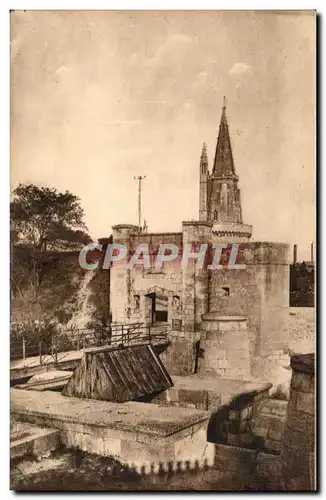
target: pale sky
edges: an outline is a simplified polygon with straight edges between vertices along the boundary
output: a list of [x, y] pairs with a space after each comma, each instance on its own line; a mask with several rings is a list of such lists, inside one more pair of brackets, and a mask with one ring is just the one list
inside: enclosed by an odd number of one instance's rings
[[18, 11], [11, 14], [11, 185], [13, 189], [19, 182], [30, 182], [72, 192], [81, 198], [89, 231], [94, 239], [110, 235], [112, 225], [120, 223], [137, 223], [137, 183], [133, 176], [146, 175], [143, 185], [143, 215], [150, 231], [181, 231], [181, 220], [198, 219], [199, 165], [202, 142], [207, 143], [210, 170], [213, 162], [223, 97], [227, 96], [227, 114], [236, 169], [240, 182], [244, 223], [253, 225], [254, 240], [279, 241], [299, 244], [299, 258], [309, 258], [309, 247], [315, 236], [315, 20], [313, 12], [297, 13], [210, 11], [195, 12]]

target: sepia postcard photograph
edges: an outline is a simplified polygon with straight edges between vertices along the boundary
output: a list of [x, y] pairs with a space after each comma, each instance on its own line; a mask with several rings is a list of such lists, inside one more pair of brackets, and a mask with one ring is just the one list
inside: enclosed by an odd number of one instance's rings
[[183, 492], [313, 492], [318, 491], [316, 425], [316, 205], [316, 10], [11, 10], [10, 15], [10, 490], [30, 492]]

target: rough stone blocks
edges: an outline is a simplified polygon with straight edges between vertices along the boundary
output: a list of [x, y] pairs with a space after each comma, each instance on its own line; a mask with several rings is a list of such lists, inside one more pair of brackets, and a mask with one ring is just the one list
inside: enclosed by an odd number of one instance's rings
[[216, 466], [222, 470], [225, 470], [243, 473], [250, 472], [252, 471], [253, 466], [255, 459], [257, 453], [256, 450], [251, 450], [240, 447], [233, 446], [220, 444], [215, 445], [216, 455]]
[[315, 425], [314, 427], [315, 409], [314, 378], [315, 370], [313, 353], [305, 355], [296, 355], [291, 358], [292, 375], [290, 397], [288, 408], [287, 420], [282, 440], [282, 445], [281, 456], [284, 470], [281, 483], [283, 488], [287, 490], [313, 490], [315, 482], [314, 479], [315, 472], [311, 467], [311, 457], [314, 457], [315, 449]]
[[10, 447], [10, 459], [21, 457], [25, 455], [33, 455], [37, 457], [40, 456], [49, 451], [56, 449], [59, 443], [59, 438], [60, 432], [56, 429], [41, 429], [36, 427], [34, 433], [31, 429], [32, 426], [30, 426], [29, 431], [29, 435], [20, 439], [11, 442]]
[[314, 394], [312, 393], [307, 393], [297, 392], [296, 395], [296, 409], [301, 412], [304, 412], [309, 413], [313, 415], [315, 412], [314, 398]]
[[307, 374], [298, 372], [293, 372], [291, 382], [291, 388], [294, 390], [301, 392], [305, 392], [309, 393], [314, 391], [314, 380], [312, 376], [308, 376]]
[[243, 318], [229, 317], [220, 317], [216, 314], [215, 318], [213, 312], [203, 316], [203, 321], [202, 328], [203, 332], [200, 345], [203, 353], [203, 361], [201, 364], [201, 371], [212, 370], [227, 378], [238, 378], [250, 376], [249, 343], [248, 334], [246, 328], [246, 322]]

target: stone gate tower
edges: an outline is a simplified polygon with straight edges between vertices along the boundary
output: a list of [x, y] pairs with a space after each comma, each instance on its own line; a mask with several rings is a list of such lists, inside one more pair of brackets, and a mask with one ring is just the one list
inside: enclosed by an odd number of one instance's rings
[[[197, 354], [197, 344], [202, 330], [214, 328], [219, 323], [218, 331], [236, 332], [232, 345], [237, 349], [245, 350], [240, 341], [245, 321], [250, 332], [250, 352], [257, 355], [284, 348], [283, 326], [286, 322], [289, 293], [289, 248], [288, 244], [259, 241], [252, 241], [252, 226], [243, 223], [241, 201], [228, 127], [225, 102], [224, 102], [220, 123], [213, 168], [209, 173], [206, 145], [203, 148], [200, 161], [200, 193], [199, 220], [182, 221], [182, 231], [163, 233], [139, 232], [139, 227], [132, 224], [118, 224], [113, 227], [113, 243], [124, 244], [128, 250], [127, 256], [132, 254], [139, 244], [148, 244], [153, 263], [161, 244], [175, 244], [179, 250], [179, 258], [165, 264], [159, 273], [154, 266], [146, 270], [141, 263], [130, 269], [125, 269], [125, 262], [129, 258], [115, 262], [110, 271], [110, 302], [112, 321], [118, 323], [143, 323], [150, 326], [166, 322], [173, 338], [181, 342], [179, 358], [171, 357], [171, 366], [175, 365], [179, 375], [187, 373], [194, 368]], [[197, 268], [195, 259], [190, 259], [184, 269], [180, 264], [184, 246], [189, 244], [193, 248], [206, 243], [224, 244], [227, 252], [231, 245], [238, 245], [238, 263], [246, 267], [230, 269], [210, 269], [206, 266]], [[220, 360], [225, 364], [223, 348]], [[223, 342], [230, 344], [229, 340], [223, 337]], [[185, 372], [179, 367], [184, 362]], [[248, 370], [248, 361], [242, 370]]]
[[229, 132], [227, 120], [225, 98], [224, 100], [212, 173], [209, 174], [207, 153], [205, 143], [203, 146], [200, 163], [200, 187], [199, 220], [213, 223], [213, 234], [218, 237], [249, 239], [252, 233], [252, 226], [243, 224], [240, 191], [238, 184], [239, 179], [235, 172], [235, 169]]

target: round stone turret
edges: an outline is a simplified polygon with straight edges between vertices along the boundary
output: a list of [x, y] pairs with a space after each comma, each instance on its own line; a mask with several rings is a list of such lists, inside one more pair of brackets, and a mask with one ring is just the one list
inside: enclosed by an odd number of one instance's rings
[[201, 360], [200, 365], [200, 371], [215, 372], [225, 378], [244, 378], [250, 376], [249, 342], [247, 327], [247, 318], [240, 316], [221, 316], [216, 312], [210, 312], [202, 316], [202, 327], [200, 343]]

